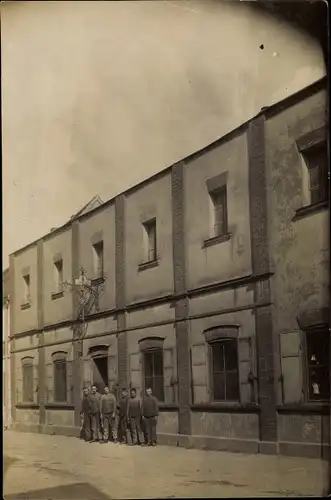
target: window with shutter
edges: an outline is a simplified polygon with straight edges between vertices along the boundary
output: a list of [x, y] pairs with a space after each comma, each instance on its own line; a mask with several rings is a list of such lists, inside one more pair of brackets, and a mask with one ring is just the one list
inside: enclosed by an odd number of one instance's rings
[[54, 364], [54, 402], [67, 402], [67, 363], [65, 359], [60, 360], [55, 360], [53, 364]]
[[232, 402], [239, 401], [239, 388], [238, 365], [238, 350], [237, 339], [233, 338], [221, 339], [210, 344], [211, 357], [212, 385], [213, 391], [212, 393], [214, 401], [225, 401]]
[[191, 348], [191, 353], [192, 387], [192, 399], [194, 404], [206, 403], [209, 399], [208, 388], [208, 380], [207, 357], [208, 347], [205, 343], [203, 344], [193, 345]]
[[303, 392], [302, 367], [302, 351], [301, 344], [302, 340], [300, 331], [293, 331], [279, 334], [280, 343], [281, 363], [282, 374], [281, 375], [282, 383], [283, 403], [298, 403], [302, 402]]
[[31, 404], [34, 400], [33, 389], [33, 364], [32, 360], [22, 360], [22, 368], [23, 390], [23, 401], [26, 402], [31, 402]]
[[151, 388], [155, 397], [162, 402], [164, 401], [164, 379], [163, 356], [163, 349], [151, 349], [151, 350], [143, 352], [143, 356], [144, 386], [144, 390]]

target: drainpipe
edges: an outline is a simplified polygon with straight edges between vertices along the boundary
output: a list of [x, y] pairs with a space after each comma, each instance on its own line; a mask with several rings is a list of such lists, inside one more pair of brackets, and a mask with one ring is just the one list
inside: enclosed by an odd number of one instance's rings
[[5, 412], [4, 419], [5, 429], [8, 429], [10, 422], [10, 357], [9, 342], [10, 320], [10, 301], [9, 297], [6, 297], [5, 302], [5, 323], [4, 327], [5, 335], [5, 379]]

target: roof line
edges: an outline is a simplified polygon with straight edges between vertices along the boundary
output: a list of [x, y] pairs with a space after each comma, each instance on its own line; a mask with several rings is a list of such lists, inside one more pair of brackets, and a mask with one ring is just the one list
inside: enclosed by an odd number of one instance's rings
[[327, 87], [327, 75], [323, 77], [296, 92], [273, 104], [264, 107], [256, 114], [241, 124], [202, 148], [173, 163], [173, 164], [164, 168], [158, 172], [127, 189], [117, 194], [97, 207], [85, 214], [81, 214], [82, 210], [91, 202], [89, 202], [79, 211], [77, 216], [75, 216], [61, 226], [48, 233], [10, 254], [14, 256], [35, 245], [36, 243], [64, 230], [68, 227], [75, 221], [80, 220], [101, 210], [114, 203], [115, 199], [120, 196], [127, 195], [138, 189], [143, 185], [151, 182], [157, 178], [165, 175], [176, 165], [182, 162], [188, 163], [202, 154], [227, 141], [243, 132], [250, 122], [259, 116], [264, 115], [267, 119], [282, 111], [294, 103], [301, 101], [307, 96], [311, 95]]

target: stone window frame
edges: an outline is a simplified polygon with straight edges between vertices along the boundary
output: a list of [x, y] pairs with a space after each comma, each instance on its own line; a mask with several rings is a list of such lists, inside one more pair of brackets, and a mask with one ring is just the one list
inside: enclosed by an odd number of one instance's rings
[[[31, 306], [31, 271], [29, 266], [24, 268], [23, 268], [21, 272], [23, 282], [22, 283], [22, 284], [25, 290], [26, 288], [26, 293], [24, 293], [22, 302], [21, 306], [21, 310], [29, 309]], [[28, 280], [26, 279], [28, 276]]]
[[310, 185], [311, 172], [318, 167], [312, 168], [309, 166], [311, 155], [320, 149], [325, 148], [326, 151], [319, 153], [328, 156], [326, 127], [323, 126], [308, 133], [296, 140], [296, 146], [301, 158], [302, 174], [302, 205], [296, 212], [296, 217], [306, 216], [327, 208], [328, 204], [328, 182], [327, 178], [328, 172], [328, 158], [326, 158], [326, 165], [321, 173], [319, 174], [324, 181], [324, 197], [322, 193], [322, 199], [312, 203], [310, 197], [311, 197], [309, 183]]
[[142, 356], [142, 385], [143, 393], [145, 393], [146, 389], [145, 362], [145, 356], [151, 354], [156, 353], [161, 354], [162, 364], [162, 377], [160, 374], [156, 377], [162, 379], [162, 397], [158, 394], [154, 392], [154, 373], [152, 377], [153, 381], [152, 386], [153, 393], [161, 404], [165, 402], [165, 391], [164, 368], [164, 363], [163, 359], [164, 349], [164, 344], [165, 338], [161, 337], [144, 337], [138, 341], [139, 350]]
[[[158, 253], [157, 222], [157, 217], [155, 216], [149, 218], [142, 221], [143, 250], [144, 254], [142, 263], [138, 266], [138, 270], [140, 271], [154, 267], [158, 266], [159, 261], [158, 257]], [[150, 245], [150, 237], [149, 232], [152, 227], [154, 236], [152, 237], [153, 243], [152, 248]]]
[[[52, 301], [63, 297], [64, 293], [63, 286], [63, 258], [61, 253], [59, 253], [53, 256], [53, 262], [54, 282], [55, 280], [55, 276], [57, 276], [58, 274], [59, 279], [57, 283], [56, 285], [55, 283], [56, 289], [55, 291], [51, 293], [51, 295]], [[61, 266], [58, 265], [61, 263]]]
[[[68, 365], [67, 367], [68, 359], [68, 355], [67, 351], [57, 351], [52, 353], [51, 358], [52, 356], [53, 372], [53, 401], [56, 403], [62, 403], [66, 404], [68, 401]], [[63, 391], [65, 394], [65, 398], [58, 398], [58, 390], [57, 385], [59, 382], [58, 377], [59, 375], [57, 366], [61, 364], [65, 366], [65, 385], [64, 389], [60, 388], [59, 392]]]
[[[208, 351], [207, 359], [208, 365], [207, 369], [208, 371], [208, 385], [210, 397], [210, 402], [213, 403], [228, 405], [236, 405], [241, 403], [240, 385], [239, 368], [240, 370], [239, 355], [239, 332], [240, 326], [235, 324], [219, 325], [206, 329], [203, 333]], [[229, 340], [232, 340], [236, 342], [236, 351], [237, 357], [236, 361], [237, 369], [235, 370], [237, 374], [237, 398], [232, 400], [224, 399], [221, 400], [215, 399], [214, 386], [213, 357], [213, 347]]]
[[325, 308], [313, 309], [307, 310], [307, 311], [298, 315], [297, 320], [299, 327], [303, 333], [303, 349], [304, 353], [303, 360], [303, 391], [304, 401], [306, 405], [319, 404], [324, 404], [329, 402], [331, 392], [330, 381], [330, 356], [327, 357], [328, 363], [322, 366], [326, 369], [328, 374], [328, 394], [326, 397], [318, 398], [310, 398], [310, 369], [314, 369], [313, 365], [310, 367], [308, 357], [308, 337], [311, 336], [324, 334], [328, 339], [329, 343], [328, 348], [328, 352], [330, 352], [330, 312], [328, 307], [323, 307]]
[[[228, 201], [228, 180], [229, 172], [226, 171], [206, 180], [206, 187], [208, 194], [209, 202], [210, 224], [209, 231], [213, 234], [203, 242], [203, 248], [205, 248], [222, 242], [227, 241], [231, 238], [231, 234], [229, 232]], [[220, 233], [215, 234], [215, 218], [216, 208], [215, 203], [220, 195], [223, 199], [223, 220], [224, 230]]]
[[[22, 379], [22, 398], [23, 404], [27, 403], [32, 405], [34, 402], [34, 372], [33, 374], [34, 368], [34, 356], [26, 356], [21, 359]], [[29, 377], [31, 377], [30, 383], [30, 387], [26, 388], [25, 375], [26, 377], [25, 371], [28, 367], [30, 372]], [[27, 398], [27, 392], [29, 393]]]
[[[105, 277], [105, 251], [104, 236], [102, 231], [98, 231], [92, 235], [91, 239], [93, 262], [93, 277], [92, 281], [94, 282], [103, 281]], [[101, 266], [99, 261], [99, 259], [101, 254]]]

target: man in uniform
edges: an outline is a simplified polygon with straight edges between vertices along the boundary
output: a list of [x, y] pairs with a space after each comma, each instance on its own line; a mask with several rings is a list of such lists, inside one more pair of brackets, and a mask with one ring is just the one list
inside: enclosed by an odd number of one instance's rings
[[80, 413], [82, 418], [81, 438], [85, 440], [85, 441], [89, 441], [91, 438], [90, 434], [91, 434], [90, 408], [89, 392], [88, 388], [84, 388], [83, 391], [83, 395], [81, 403], [81, 409]]
[[159, 413], [159, 407], [158, 402], [156, 397], [152, 395], [152, 389], [147, 387], [146, 391], [146, 395], [143, 400], [142, 407], [142, 412], [143, 418], [146, 428], [148, 443], [149, 446], [156, 446], [157, 437], [156, 436], [156, 431], [157, 421]]
[[108, 387], [105, 387], [104, 392], [100, 399], [100, 413], [101, 419], [103, 426], [103, 444], [108, 442], [110, 432], [111, 432], [113, 441], [117, 443], [116, 418], [116, 399], [113, 393], [110, 393]]
[[90, 403], [90, 416], [91, 422], [92, 438], [90, 442], [94, 442], [101, 441], [102, 439], [101, 431], [100, 426], [100, 401], [101, 395], [97, 392], [97, 388], [94, 384], [91, 389], [91, 393], [89, 397]]
[[121, 393], [120, 399], [119, 399], [117, 407], [118, 411], [118, 436], [119, 442], [127, 444], [127, 424], [128, 396], [128, 392], [126, 388], [122, 388]]
[[132, 445], [140, 445], [141, 441], [140, 437], [141, 433], [140, 423], [142, 414], [141, 409], [141, 405], [140, 401], [136, 396], [136, 389], [132, 388], [130, 391], [130, 397], [128, 401], [127, 415], [131, 440]]

